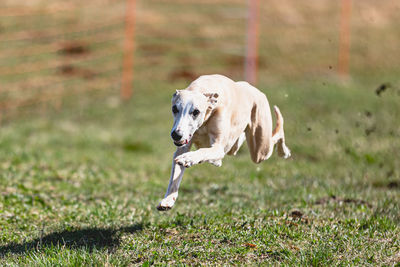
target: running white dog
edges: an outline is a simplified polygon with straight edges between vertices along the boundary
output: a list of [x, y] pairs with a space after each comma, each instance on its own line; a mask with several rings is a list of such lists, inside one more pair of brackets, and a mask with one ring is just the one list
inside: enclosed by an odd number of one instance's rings
[[[177, 90], [172, 99], [172, 109], [174, 120], [171, 136], [177, 148], [173, 158], [171, 176], [167, 191], [164, 198], [157, 207], [158, 210], [168, 210], [173, 206], [178, 196], [178, 190], [185, 168], [204, 162], [208, 162], [216, 166], [221, 166], [223, 157], [227, 154], [235, 155], [246, 138], [252, 160], [256, 163], [266, 160], [271, 156], [275, 143], [277, 147], [278, 155], [285, 158], [290, 157], [290, 151], [286, 145], [283, 126], [284, 121], [278, 107], [274, 106], [277, 121], [276, 128], [272, 131], [272, 118], [269, 103], [266, 96], [260, 91], [246, 82], [236, 82], [222, 75], [204, 75], [194, 81], [184, 90]], [[190, 151], [192, 143], [199, 149], [195, 151]]]

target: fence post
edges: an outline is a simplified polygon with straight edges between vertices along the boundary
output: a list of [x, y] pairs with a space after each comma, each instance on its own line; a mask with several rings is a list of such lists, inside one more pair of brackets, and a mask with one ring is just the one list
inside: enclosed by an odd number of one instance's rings
[[123, 64], [122, 77], [121, 90], [120, 95], [123, 100], [128, 100], [132, 95], [133, 68], [134, 46], [134, 38], [135, 22], [136, 0], [126, 0], [126, 6], [125, 29], [125, 37], [123, 57]]
[[340, 27], [339, 45], [338, 66], [338, 74], [343, 77], [347, 77], [349, 74], [349, 68], [350, 46], [350, 31], [351, 9], [351, 0], [341, 0], [341, 4]]
[[247, 32], [246, 43], [245, 69], [245, 80], [254, 85], [256, 84], [257, 80], [258, 47], [259, 35], [259, 16], [260, 0], [248, 0], [249, 7], [248, 8]]

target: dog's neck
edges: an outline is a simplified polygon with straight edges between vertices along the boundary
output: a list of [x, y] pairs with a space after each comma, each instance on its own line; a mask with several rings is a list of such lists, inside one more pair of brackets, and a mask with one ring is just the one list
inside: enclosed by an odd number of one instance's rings
[[205, 115], [204, 120], [201, 126], [205, 125], [208, 120], [214, 112], [215, 110], [215, 108], [208, 108], [206, 111]]

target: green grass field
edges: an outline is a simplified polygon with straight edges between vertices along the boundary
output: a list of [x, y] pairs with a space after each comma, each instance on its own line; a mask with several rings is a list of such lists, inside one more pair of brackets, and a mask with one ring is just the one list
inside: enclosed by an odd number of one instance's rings
[[282, 84], [276, 87], [260, 86], [269, 95], [270, 102], [279, 105], [285, 117], [287, 141], [294, 155], [290, 160], [283, 160], [275, 156], [259, 165], [252, 164], [245, 146], [237, 157], [226, 157], [221, 169], [205, 164], [193, 167], [186, 172], [176, 206], [170, 212], [160, 213], [154, 208], [163, 195], [169, 180], [170, 162], [174, 147], [169, 136], [171, 120], [169, 99], [174, 89], [173, 85], [155, 84], [153, 88], [138, 90], [134, 100], [124, 105], [115, 105], [115, 99], [111, 97], [102, 102], [92, 102], [77, 113], [71, 112], [70, 107], [55, 115], [13, 122], [2, 127], [0, 135], [1, 145], [0, 248], [2, 264], [34, 265], [74, 265], [81, 264], [110, 265], [149, 264], [156, 263], [217, 264], [270, 263], [326, 265], [336, 264], [367, 265], [394, 265], [399, 262], [400, 210], [399, 206], [400, 188], [398, 157], [400, 132], [396, 120], [400, 114], [399, 96], [392, 90], [385, 91], [380, 97], [360, 84], [341, 86], [331, 83], [321, 86], [319, 82], [302, 84]]
[[[131, 101], [120, 103], [117, 90], [86, 91], [76, 96], [65, 96], [61, 110], [56, 111], [51, 104], [44, 109], [26, 108], [23, 116], [13, 116], [1, 124], [0, 132], [0, 265], [43, 266], [66, 265], [115, 266], [165, 264], [209, 265], [278, 264], [303, 266], [370, 265], [400, 266], [400, 127], [400, 82], [397, 58], [399, 21], [390, 20], [399, 14], [394, 12], [371, 23], [368, 33], [361, 31], [364, 21], [355, 13], [352, 52], [352, 78], [345, 80], [336, 78], [337, 34], [334, 27], [327, 23], [332, 19], [337, 22], [336, 5], [326, 1], [314, 10], [298, 3], [297, 9], [282, 8], [276, 1], [262, 9], [268, 14], [262, 20], [261, 56], [258, 88], [267, 94], [271, 105], [279, 105], [285, 119], [286, 143], [292, 151], [292, 157], [285, 161], [274, 154], [269, 160], [258, 165], [252, 163], [246, 146], [234, 157], [226, 156], [220, 169], [204, 163], [186, 171], [175, 207], [167, 212], [158, 212], [155, 207], [164, 195], [169, 180], [171, 159], [175, 148], [169, 135], [172, 124], [170, 101], [173, 92], [188, 85], [191, 76], [217, 72], [241, 79], [244, 36], [243, 3], [239, 1], [219, 0], [215, 3], [177, 0], [174, 6], [164, 1], [139, 1], [135, 80], [135, 93]], [[109, 59], [106, 67], [120, 65], [119, 57]], [[373, 1], [365, 1], [358, 6], [363, 13]], [[390, 84], [379, 96], [375, 93], [381, 84]], [[95, 71], [106, 66], [94, 63], [86, 66]], [[3, 17], [0, 23], [19, 26]], [[52, 63], [60, 55], [46, 55]], [[388, 1], [382, 1], [382, 6], [388, 10]], [[0, 82], [6, 82], [9, 77], [0, 77]], [[79, 90], [84, 81], [73, 88]], [[316, 12], [313, 17], [306, 12]]]

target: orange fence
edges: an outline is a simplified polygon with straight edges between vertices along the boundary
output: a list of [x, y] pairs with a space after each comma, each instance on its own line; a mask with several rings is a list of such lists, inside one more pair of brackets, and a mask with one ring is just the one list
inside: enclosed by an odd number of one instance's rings
[[351, 7], [351, 0], [341, 0], [341, 11], [340, 26], [339, 49], [338, 66], [338, 70], [339, 74], [346, 77], [349, 73], [350, 50], [350, 29]]
[[[48, 5], [36, 4], [21, 0], [0, 3], [0, 116], [4, 116], [21, 108], [46, 103], [53, 103], [55, 107], [61, 107], [63, 98], [87, 92], [108, 90], [125, 100], [131, 98], [133, 91], [133, 79], [149, 80], [155, 78], [173, 82], [182, 78], [188, 81], [207, 73], [223, 73], [235, 79], [245, 79], [254, 84], [260, 79], [267, 76], [300, 77], [306, 73], [348, 76], [350, 65], [350, 32], [352, 36], [352, 65], [359, 68], [391, 65], [395, 59], [386, 55], [396, 52], [399, 46], [388, 46], [394, 41], [372, 42], [366, 38], [377, 36], [392, 38], [393, 34], [381, 34], [377, 29], [391, 31], [390, 24], [384, 20], [399, 13], [389, 13], [393, 8], [386, 3], [381, 14], [372, 0], [354, 3], [350, 0], [332, 1], [324, 0], [307, 3], [293, 0], [284, 1], [272, 0], [268, 3], [258, 0], [219, 0], [213, 1], [151, 0], [147, 1], [125, 0], [80, 1], [74, 0], [63, 2], [48, 1]], [[362, 33], [363, 24], [371, 23], [370, 14], [380, 23], [379, 28], [370, 26], [368, 35]], [[352, 5], [357, 5], [358, 14], [351, 14]], [[368, 50], [362, 47], [363, 41], [368, 44]], [[387, 53], [378, 51], [392, 51]]]
[[135, 17], [136, 5], [136, 0], [127, 0], [126, 12], [125, 31], [125, 41], [124, 50], [123, 69], [122, 79], [121, 94], [121, 98], [125, 100], [129, 99], [131, 97], [132, 93], [133, 69], [134, 44]]

